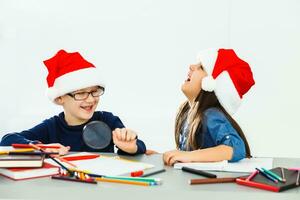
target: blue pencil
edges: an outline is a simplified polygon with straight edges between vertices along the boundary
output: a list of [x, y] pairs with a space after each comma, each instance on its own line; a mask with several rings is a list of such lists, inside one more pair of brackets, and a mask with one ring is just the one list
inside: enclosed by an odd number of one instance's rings
[[254, 168], [259, 171], [259, 173], [268, 179], [276, 183], [278, 183], [278, 180], [274, 178], [262, 170], [258, 168]]

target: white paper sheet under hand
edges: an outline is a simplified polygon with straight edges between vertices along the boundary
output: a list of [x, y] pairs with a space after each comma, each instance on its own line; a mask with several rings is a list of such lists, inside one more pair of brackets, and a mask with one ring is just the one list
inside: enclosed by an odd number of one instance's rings
[[216, 171], [238, 172], [245, 172], [250, 173], [256, 170], [254, 169], [257, 168], [261, 168], [263, 167], [267, 169], [271, 169], [273, 166], [273, 158], [246, 158], [239, 161], [240, 162], [231, 163], [226, 161], [216, 162], [201, 162], [195, 163], [197, 162], [191, 163], [176, 163], [174, 166], [175, 169], [181, 169], [183, 166], [188, 167], [195, 169], [201, 170]]
[[98, 158], [92, 159], [79, 161], [75, 161], [71, 162], [74, 163], [80, 169], [89, 171], [94, 174], [104, 175], [108, 176], [112, 176], [121, 175], [136, 171], [148, 169], [154, 167], [154, 165], [140, 162], [130, 161], [113, 157], [107, 157], [101, 156]]

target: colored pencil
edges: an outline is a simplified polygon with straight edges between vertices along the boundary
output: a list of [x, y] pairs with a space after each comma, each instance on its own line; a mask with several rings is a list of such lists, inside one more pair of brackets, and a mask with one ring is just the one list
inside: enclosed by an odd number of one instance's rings
[[4, 155], [9, 154], [13, 152], [32, 152], [35, 150], [32, 148], [27, 148], [25, 149], [16, 149], [12, 150], [0, 151], [0, 155]]
[[235, 182], [236, 178], [235, 176], [234, 178], [232, 177], [228, 178], [213, 178], [197, 179], [191, 179], [189, 182], [189, 184], [193, 185], [196, 184], [205, 184], [220, 183], [224, 183]]
[[258, 174], [258, 171], [256, 170], [245, 180], [248, 181], [249, 181], [253, 178]]
[[94, 155], [88, 155], [72, 156], [73, 155], [63, 157], [64, 160], [69, 161], [75, 161], [79, 160], [92, 159], [100, 157], [100, 155], [96, 155], [96, 154]]
[[[62, 147], [55, 145], [48, 145], [50, 146], [43, 144], [34, 144], [37, 146], [41, 148], [53, 148], [58, 149]], [[31, 144], [19, 144], [16, 143], [11, 145], [12, 146], [15, 148], [30, 148], [31, 146]]]
[[117, 176], [116, 176], [104, 176], [104, 178], [113, 179], [123, 180], [134, 181], [145, 182], [161, 184], [162, 180], [161, 182], [161, 179], [157, 178], [156, 179], [150, 178], [134, 177]]
[[55, 175], [50, 178], [55, 179], [69, 181], [80, 182], [93, 184], [97, 184], [97, 182], [93, 179], [83, 179], [85, 180], [81, 179], [74, 178], [67, 176], [61, 176]]
[[279, 176], [273, 172], [264, 168], [262, 168], [262, 170], [271, 176], [279, 181], [283, 182], [283, 179]]
[[71, 171], [76, 172], [87, 174], [89, 174], [87, 175], [91, 174], [89, 171], [85, 170], [83, 170], [75, 168], [69, 168]]
[[299, 171], [300, 169], [300, 168], [288, 168], [288, 170], [295, 171]]
[[281, 173], [282, 179], [285, 183], [286, 181], [286, 180], [284, 172], [284, 168], [281, 167]]
[[70, 162], [62, 157], [56, 156], [55, 158], [59, 159], [61, 162], [64, 162], [68, 164], [73, 167], [78, 167], [76, 165]]
[[299, 181], [300, 171], [299, 169], [298, 172], [296, 182], [297, 187], [299, 185]]
[[9, 152], [9, 155], [49, 155], [58, 154], [57, 152]]
[[95, 174], [89, 173], [85, 173], [88, 175], [92, 177], [96, 177], [101, 178], [99, 177], [104, 177], [104, 175]]
[[96, 181], [107, 182], [115, 183], [128, 184], [134, 185], [145, 186], [151, 186], [156, 185], [155, 183], [143, 182], [135, 181], [125, 180], [115, 179], [105, 178], [101, 177], [103, 178], [95, 178]]
[[270, 175], [261, 169], [257, 168], [255, 169], [258, 170], [261, 175], [270, 180], [276, 183], [278, 183], [278, 180], [274, 178]]
[[165, 169], [161, 169], [159, 170], [147, 173], [145, 173], [140, 177], [146, 177], [158, 174], [159, 173], [165, 172], [167, 170]]

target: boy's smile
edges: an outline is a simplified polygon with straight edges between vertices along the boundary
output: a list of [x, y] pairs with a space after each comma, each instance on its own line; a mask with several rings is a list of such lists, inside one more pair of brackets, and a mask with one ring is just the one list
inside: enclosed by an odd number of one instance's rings
[[74, 93], [67, 94], [57, 99], [58, 104], [62, 105], [64, 109], [65, 117], [65, 119], [68, 125], [80, 125], [86, 123], [93, 115], [96, 109], [99, 102], [99, 96], [104, 93], [103, 92], [99, 93], [99, 88], [98, 86], [94, 86], [92, 87], [84, 88], [84, 89], [73, 92]]
[[91, 106], [80, 106], [81, 108], [88, 112], [92, 111], [93, 109], [93, 105], [89, 105]]

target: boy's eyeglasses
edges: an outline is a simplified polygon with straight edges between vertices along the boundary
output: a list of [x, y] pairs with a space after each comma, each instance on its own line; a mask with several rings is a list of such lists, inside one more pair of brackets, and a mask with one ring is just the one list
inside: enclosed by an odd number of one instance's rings
[[92, 97], [98, 97], [104, 94], [104, 91], [105, 89], [101, 87], [100, 86], [97, 90], [89, 92], [81, 92], [75, 93], [71, 94], [73, 93], [68, 93], [67, 95], [73, 98], [75, 98], [73, 99], [79, 101], [86, 100], [89, 96], [91, 93]]

